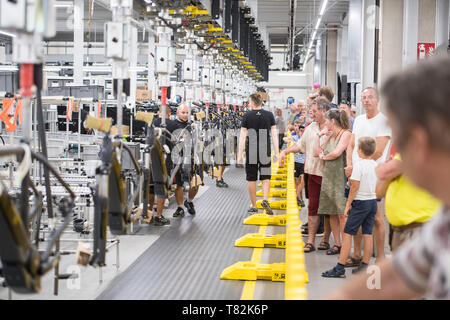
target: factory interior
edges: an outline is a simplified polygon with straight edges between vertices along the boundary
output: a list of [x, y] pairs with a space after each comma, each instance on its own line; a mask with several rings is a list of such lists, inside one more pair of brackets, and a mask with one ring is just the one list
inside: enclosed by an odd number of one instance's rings
[[[396, 109], [389, 106], [418, 90], [423, 90], [423, 98], [434, 95], [430, 90], [450, 79], [432, 72], [404, 96], [394, 86], [421, 71], [420, 66], [441, 59], [441, 71], [447, 67], [450, 48], [450, 1], [446, 0], [22, 0], [0, 0], [0, 190], [0, 301], [52, 300], [152, 300], [157, 309], [157, 302], [190, 301], [194, 304], [162, 305], [170, 318], [272, 316], [283, 304], [270, 305], [276, 300], [373, 299], [355, 287], [365, 273], [370, 294], [379, 291], [381, 299], [410, 299], [410, 290], [441, 285], [440, 298], [450, 299], [450, 288], [434, 276], [425, 284], [422, 273], [402, 266], [403, 261], [420, 264], [415, 256], [396, 249], [396, 235], [421, 228], [424, 246], [435, 241], [425, 232], [428, 216], [396, 224], [392, 210], [392, 180], [385, 197], [378, 197], [381, 166], [401, 155], [406, 175], [437, 198], [433, 213], [446, 201], [416, 177], [402, 137], [395, 116], [415, 113], [400, 110], [407, 98]], [[372, 198], [358, 198], [366, 178], [362, 173], [359, 191], [353, 191], [356, 168], [364, 170], [355, 159], [366, 159], [361, 136], [370, 136], [376, 149], [370, 165], [377, 165]], [[350, 217], [356, 217], [355, 201], [373, 201], [376, 210], [350, 233]], [[395, 277], [405, 280], [405, 295], [396, 295], [394, 280], [384, 278], [384, 267], [397, 269]], [[261, 164], [261, 147], [267, 136], [269, 165]], [[401, 200], [420, 211], [423, 200], [405, 196]], [[326, 161], [332, 147], [340, 150], [336, 157], [344, 162]], [[337, 201], [324, 199], [328, 189], [338, 190]], [[257, 159], [256, 183], [252, 177], [251, 159]], [[369, 123], [373, 106], [378, 123]], [[446, 136], [444, 124], [438, 129]], [[209, 301], [214, 308], [200, 302]]]

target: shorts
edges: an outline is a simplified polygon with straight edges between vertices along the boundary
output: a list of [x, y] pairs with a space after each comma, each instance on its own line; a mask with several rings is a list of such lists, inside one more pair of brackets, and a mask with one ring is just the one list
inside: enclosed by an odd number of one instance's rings
[[[154, 186], [155, 185], [150, 185], [149, 194], [150, 195], [155, 195]], [[168, 196], [165, 196], [160, 194], [156, 194], [156, 198], [161, 199], [168, 199]]]
[[322, 181], [322, 177], [314, 175], [308, 175], [308, 197], [309, 201], [308, 208], [308, 216], [317, 216], [319, 205], [320, 193]]
[[304, 164], [302, 163], [297, 163], [296, 161], [295, 166], [295, 172], [294, 174], [295, 178], [299, 178], [300, 176], [304, 174]]
[[352, 235], [356, 235], [360, 227], [362, 227], [362, 234], [371, 235], [373, 231], [375, 219], [378, 207], [376, 199], [371, 200], [354, 200], [352, 203], [352, 208], [349, 213], [346, 224], [343, 232]]
[[249, 181], [257, 181], [258, 179], [258, 171], [259, 173], [259, 180], [261, 181], [266, 180], [270, 180], [271, 178], [271, 164], [270, 162], [267, 164], [263, 164], [259, 163], [255, 164], [246, 164], [245, 168], [246, 174], [246, 180]]
[[182, 187], [183, 185], [183, 183], [181, 175], [181, 168], [180, 168], [175, 175], [175, 179], [174, 184], [178, 185], [176, 186], [178, 187]]

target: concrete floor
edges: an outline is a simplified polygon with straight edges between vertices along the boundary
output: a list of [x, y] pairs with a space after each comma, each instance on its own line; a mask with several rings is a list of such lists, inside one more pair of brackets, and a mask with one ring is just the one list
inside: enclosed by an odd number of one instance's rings
[[[75, 273], [78, 277], [77, 279], [59, 280], [59, 293], [56, 297], [53, 292], [54, 284], [54, 272], [50, 271], [41, 280], [41, 293], [30, 295], [12, 293], [12, 300], [73, 300], [77, 299], [88, 300], [93, 300], [106, 288], [113, 279], [123, 272], [149, 247], [159, 238], [159, 234], [165, 227], [154, 228], [150, 229], [149, 225], [142, 225], [139, 231], [134, 235], [121, 236], [119, 246], [119, 268], [116, 267], [117, 247], [115, 246], [110, 249], [106, 255], [106, 266], [102, 268], [85, 267], [77, 264], [75, 254], [61, 256], [60, 265], [60, 273]], [[74, 250], [77, 246], [76, 242], [69, 243], [61, 243], [61, 250]], [[6, 288], [0, 287], [0, 299], [9, 299], [10, 290]], [[70, 235], [71, 239], [79, 237], [75, 233]], [[62, 238], [68, 238], [68, 234]]]
[[[308, 300], [314, 300], [323, 299], [329, 293], [338, 288], [354, 277], [351, 271], [353, 268], [346, 268], [346, 278], [324, 278], [321, 276], [322, 272], [329, 270], [336, 265], [338, 259], [338, 255], [334, 255], [330, 256], [326, 255], [326, 251], [317, 250], [310, 253], [305, 253], [305, 262], [306, 270], [309, 275], [309, 283], [307, 284]], [[303, 224], [307, 222], [307, 208], [302, 208], [300, 214], [300, 218]], [[390, 255], [390, 250], [388, 244], [388, 230], [386, 231], [385, 252], [388, 258]], [[315, 245], [316, 249], [323, 237], [316, 237]], [[331, 234], [330, 239], [330, 246], [333, 246], [333, 237]], [[375, 258], [371, 258], [371, 263], [375, 262]], [[308, 237], [304, 237], [305, 243]], [[388, 225], [386, 221], [386, 226]]]

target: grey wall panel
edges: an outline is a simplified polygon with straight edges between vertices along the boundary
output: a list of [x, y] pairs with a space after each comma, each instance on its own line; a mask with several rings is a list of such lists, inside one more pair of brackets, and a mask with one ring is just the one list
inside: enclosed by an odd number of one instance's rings
[[348, 35], [348, 82], [361, 82], [361, 65], [362, 43], [362, 0], [350, 0], [349, 16]]

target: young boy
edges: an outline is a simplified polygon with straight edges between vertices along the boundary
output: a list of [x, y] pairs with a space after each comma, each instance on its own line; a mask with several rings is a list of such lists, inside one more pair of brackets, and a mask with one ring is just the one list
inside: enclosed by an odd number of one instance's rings
[[344, 230], [342, 247], [337, 265], [332, 269], [322, 273], [322, 277], [345, 278], [345, 270], [344, 265], [350, 253], [351, 248], [352, 236], [356, 235], [361, 226], [364, 242], [364, 252], [363, 259], [359, 267], [356, 268], [351, 272], [356, 273], [364, 269], [368, 266], [373, 250], [373, 242], [372, 235], [377, 208], [376, 191], [377, 176], [375, 170], [377, 164], [371, 157], [375, 151], [376, 143], [374, 139], [369, 137], [361, 137], [358, 141], [358, 155], [362, 160], [354, 164], [353, 172], [350, 178], [351, 186], [345, 210], [346, 224]]
[[[302, 153], [295, 153], [294, 157], [295, 165], [295, 175], [294, 173], [297, 198], [297, 204], [303, 208], [305, 204], [303, 200], [302, 192], [304, 187], [304, 166], [306, 158], [306, 155]], [[291, 133], [292, 140], [296, 143], [299, 141], [304, 129], [304, 125], [301, 120], [296, 120], [294, 123], [295, 134]]]

